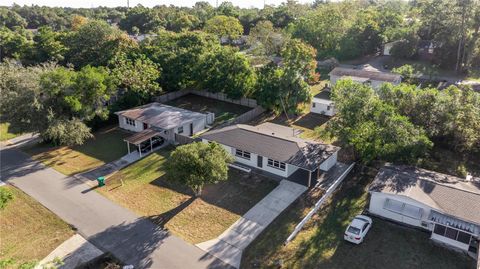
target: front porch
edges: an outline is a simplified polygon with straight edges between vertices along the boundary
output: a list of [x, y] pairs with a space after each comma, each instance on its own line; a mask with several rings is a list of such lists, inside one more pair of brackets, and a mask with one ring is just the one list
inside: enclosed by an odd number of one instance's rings
[[[165, 136], [163, 131], [151, 128], [149, 128], [134, 134], [124, 139], [127, 144], [128, 153], [129, 155], [134, 152], [138, 152], [140, 158], [145, 155], [157, 149], [161, 148], [167, 144], [167, 138]], [[133, 148], [130, 148], [132, 144]]]
[[312, 171], [307, 170], [302, 168], [298, 168], [295, 172], [288, 177], [287, 180], [309, 187], [319, 187], [323, 188], [330, 185], [336, 179], [345, 172], [348, 167], [345, 163], [338, 162], [326, 172], [319, 169]]
[[458, 219], [451, 216], [440, 213], [436, 211], [432, 210], [428, 218], [432, 226], [432, 230], [431, 239], [463, 250], [473, 255], [471, 256], [477, 256], [479, 252], [479, 242], [478, 237], [480, 233], [480, 226], [475, 224]]

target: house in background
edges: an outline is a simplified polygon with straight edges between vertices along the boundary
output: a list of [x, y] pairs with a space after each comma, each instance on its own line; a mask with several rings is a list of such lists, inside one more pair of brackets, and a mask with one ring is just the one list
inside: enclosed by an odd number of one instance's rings
[[336, 67], [329, 73], [330, 79], [330, 86], [325, 88], [319, 93], [313, 97], [310, 109], [310, 112], [330, 116], [334, 116], [336, 112], [334, 103], [331, 98], [331, 93], [330, 88], [336, 85], [337, 81], [347, 78], [351, 79], [356, 82], [371, 85], [375, 90], [385, 83], [390, 83], [394, 85], [397, 85], [401, 83], [401, 76], [393, 73], [372, 71], [362, 69], [358, 69], [342, 67]]
[[335, 146], [320, 143], [313, 141], [309, 141], [296, 137], [292, 128], [269, 123], [254, 126], [239, 124], [226, 127], [208, 132], [200, 136], [203, 142], [215, 141], [220, 144], [234, 157], [236, 161], [235, 165], [249, 169], [257, 169], [304, 185], [309, 187], [315, 185], [321, 174], [331, 169], [337, 162], [337, 154], [340, 148]]
[[372, 71], [361, 69], [348, 68], [342, 67], [336, 67], [329, 73], [331, 86], [334, 86], [338, 80], [349, 78], [356, 82], [370, 85], [375, 89], [380, 87], [384, 83], [390, 83], [394, 85], [397, 85], [401, 83], [401, 75], [395, 74], [388, 72], [382, 72]]
[[205, 114], [191, 111], [154, 102], [143, 106], [136, 107], [131, 109], [115, 112], [119, 120], [119, 127], [136, 133], [131, 136], [124, 139], [128, 147], [129, 154], [130, 152], [130, 145], [134, 145], [138, 149], [140, 153], [153, 150], [154, 146], [160, 146], [166, 143], [175, 143], [177, 139], [177, 135], [191, 136], [207, 128], [207, 125], [213, 123], [214, 119], [213, 113]]
[[380, 170], [370, 188], [371, 199], [370, 197], [369, 213], [412, 226], [431, 231], [431, 239], [468, 252], [477, 257], [480, 237], [480, 178], [467, 180], [431, 171], [408, 166], [387, 164]]

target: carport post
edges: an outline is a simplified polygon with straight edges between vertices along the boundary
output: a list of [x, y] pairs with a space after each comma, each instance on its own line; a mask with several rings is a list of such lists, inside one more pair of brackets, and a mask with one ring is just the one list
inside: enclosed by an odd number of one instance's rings
[[136, 145], [138, 146], [139, 154], [140, 157], [142, 157], [141, 148], [140, 144]]
[[309, 172], [308, 187], [312, 186], [311, 185], [311, 181], [312, 173], [310, 170]]
[[130, 154], [130, 149], [129, 144], [131, 144], [127, 141], [126, 140], [128, 150], [128, 154]]
[[153, 151], [152, 138], [150, 138], [150, 143], [151, 153]]

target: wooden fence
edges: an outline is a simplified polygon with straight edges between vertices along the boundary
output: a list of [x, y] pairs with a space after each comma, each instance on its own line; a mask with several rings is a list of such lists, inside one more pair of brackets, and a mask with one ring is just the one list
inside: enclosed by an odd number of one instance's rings
[[184, 90], [173, 92], [168, 93], [157, 97], [155, 99], [157, 102], [164, 103], [180, 97], [189, 94], [193, 94], [205, 97], [222, 101], [249, 107], [254, 108], [258, 106], [256, 100], [248, 98], [232, 99], [227, 97], [227, 95], [223, 93], [213, 93], [206, 91], [201, 91], [195, 90], [189, 89], [191, 90]]
[[298, 223], [294, 230], [288, 237], [285, 242], [285, 244], [287, 244], [296, 237], [296, 236], [304, 226], [320, 208], [321, 206], [336, 189], [345, 178], [348, 174], [353, 168], [355, 164], [356, 163], [352, 163], [334, 182], [327, 190], [325, 194], [317, 201], [314, 207], [304, 218], [300, 223]]
[[242, 114], [235, 118], [227, 121], [218, 126], [217, 128], [225, 127], [230, 125], [246, 123], [252, 120], [257, 117], [264, 112], [265, 112], [265, 109], [260, 106], [258, 106], [250, 110], [243, 114]]

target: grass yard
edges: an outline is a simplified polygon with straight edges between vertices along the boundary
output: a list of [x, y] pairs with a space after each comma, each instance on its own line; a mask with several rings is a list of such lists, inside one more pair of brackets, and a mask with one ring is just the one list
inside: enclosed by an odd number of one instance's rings
[[459, 173], [459, 168], [463, 165], [469, 173], [477, 177], [480, 177], [480, 153], [464, 154], [458, 153], [440, 145], [435, 144], [431, 151], [423, 158], [419, 159], [417, 163], [417, 166], [430, 170], [461, 177], [465, 177]]
[[[206, 186], [200, 197], [194, 198], [190, 190], [182, 186], [169, 182], [165, 179], [163, 167], [165, 159], [170, 154], [170, 149], [163, 149], [121, 170], [107, 179], [107, 183], [105, 187], [97, 189], [97, 191], [114, 201], [134, 211], [139, 214], [147, 217], [159, 225], [166, 228], [174, 234], [192, 243], [197, 243], [212, 239], [219, 235], [259, 201], [278, 184], [268, 179], [242, 173], [232, 169], [229, 173], [229, 181]], [[123, 179], [124, 185], [120, 186]]]
[[367, 188], [376, 173], [376, 169], [361, 169], [357, 167], [342, 186], [319, 212], [310, 221], [292, 242], [285, 246], [283, 244], [286, 238], [312, 205], [312, 202], [298, 201], [285, 211], [249, 246], [244, 254], [242, 262], [242, 268], [278, 268], [280, 264], [285, 268], [325, 268], [332, 269], [355, 268], [401, 268], [448, 269], [452, 268], [463, 269], [474, 269], [474, 260], [467, 256], [434, 244], [427, 233], [374, 218], [374, 223], [364, 243], [358, 246], [343, 241], [343, 233], [352, 218], [363, 211], [367, 203], [368, 197]]
[[0, 141], [5, 141], [16, 137], [20, 135], [22, 134], [17, 132], [11, 130], [10, 125], [9, 123], [0, 123]]
[[301, 138], [312, 140], [316, 140], [324, 143], [333, 144], [335, 140], [325, 135], [321, 132], [325, 127], [327, 122], [330, 118], [330, 117], [314, 113], [308, 113], [300, 116], [296, 118], [287, 118], [283, 113], [273, 118], [266, 120], [273, 123], [274, 123], [291, 127], [303, 131], [300, 135]]
[[13, 186], [4, 186], [0, 188], [8, 188], [13, 193], [14, 197], [0, 213], [0, 236], [1, 240], [0, 249], [0, 268], [30, 268], [36, 262], [41, 260], [59, 245], [74, 234], [72, 228], [43, 206], [32, 198]]
[[214, 124], [220, 124], [228, 120], [235, 118], [240, 115], [247, 112], [253, 108], [222, 101], [193, 94], [189, 94], [170, 101], [165, 104], [193, 111], [205, 113], [207, 112], [211, 112], [215, 114], [215, 120]]
[[118, 159], [127, 153], [127, 147], [123, 139], [130, 134], [115, 127], [109, 127], [98, 131], [94, 134], [94, 138], [87, 140], [85, 144], [72, 147], [54, 147], [48, 144], [39, 144], [22, 149], [29, 154], [35, 159], [40, 161], [45, 164], [66, 175], [71, 175], [89, 170]]

